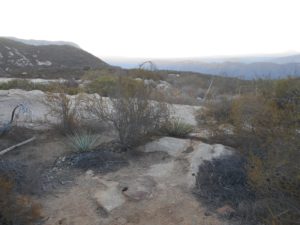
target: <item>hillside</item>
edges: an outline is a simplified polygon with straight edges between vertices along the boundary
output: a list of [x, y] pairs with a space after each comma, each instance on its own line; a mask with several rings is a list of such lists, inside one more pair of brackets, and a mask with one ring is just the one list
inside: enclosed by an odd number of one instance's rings
[[47, 45], [29, 45], [21, 42], [6, 38], [0, 38], [0, 77], [33, 77], [50, 78], [67, 77], [71, 75], [74, 77], [79, 77], [83, 74], [85, 70], [99, 68], [109, 68], [110, 66], [103, 61], [89, 53], [79, 48], [69, 45], [59, 45], [55, 44]]
[[37, 46], [46, 45], [67, 45], [72, 46], [78, 48], [80, 48], [80, 46], [75, 43], [66, 41], [51, 41], [45, 40], [27, 39], [22, 39], [14, 37], [7, 37], [7, 38], [15, 41], [24, 43], [24, 44]]

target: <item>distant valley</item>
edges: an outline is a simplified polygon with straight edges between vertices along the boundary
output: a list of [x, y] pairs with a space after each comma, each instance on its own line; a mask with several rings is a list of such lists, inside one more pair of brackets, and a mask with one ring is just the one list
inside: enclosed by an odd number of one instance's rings
[[158, 69], [163, 70], [188, 71], [216, 75], [245, 78], [245, 79], [262, 78], [262, 77], [269, 78], [277, 78], [291, 76], [300, 76], [300, 54], [287, 54], [285, 55], [275, 55], [243, 57], [221, 58], [200, 58], [156, 59], [143, 59], [109, 58], [105, 60], [113, 65], [120, 66], [126, 68], [137, 68], [142, 62], [150, 60], [153, 62]]

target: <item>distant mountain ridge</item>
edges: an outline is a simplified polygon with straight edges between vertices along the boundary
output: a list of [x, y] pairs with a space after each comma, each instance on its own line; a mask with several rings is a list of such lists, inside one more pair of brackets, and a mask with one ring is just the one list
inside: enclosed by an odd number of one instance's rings
[[272, 78], [276, 78], [290, 76], [300, 76], [300, 54], [286, 55], [272, 55], [241, 57], [200, 58], [157, 59], [141, 59], [111, 58], [106, 60], [111, 64], [127, 68], [137, 68], [141, 62], [150, 60], [155, 64], [157, 68], [163, 70], [186, 71], [217, 75], [235, 77], [239, 77], [247, 79], [267, 77]]
[[278, 78], [290, 76], [300, 76], [300, 63], [285, 63], [263, 62], [246, 63], [234, 62], [212, 63], [206, 63], [194, 61], [178, 61], [174, 62], [154, 61], [154, 62], [159, 69], [169, 70], [197, 72], [201, 73], [217, 75], [233, 77], [238, 77], [247, 79], [260, 78]]
[[0, 38], [0, 77], [44, 77], [50, 79], [60, 77], [79, 77], [83, 74], [85, 70], [100, 68], [109, 68], [111, 66], [93, 55], [77, 47], [60, 43], [54, 45], [52, 41], [51, 44], [46, 44], [48, 41], [42, 41], [42, 45], [38, 45], [38, 42], [33, 41], [32, 44], [26, 44], [21, 41], [16, 41], [9, 38]]

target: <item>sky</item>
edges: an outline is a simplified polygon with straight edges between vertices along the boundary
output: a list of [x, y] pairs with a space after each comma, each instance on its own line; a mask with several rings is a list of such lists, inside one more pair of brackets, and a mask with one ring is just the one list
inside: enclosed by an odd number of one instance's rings
[[28, 39], [57, 40], [71, 41], [76, 43], [86, 50], [99, 57], [127, 57], [160, 58], [196, 57], [265, 54], [292, 52], [300, 52], [300, 31], [299, 27], [300, 15], [300, 0], [294, 0], [149, 0], [0, 0], [1, 11], [0, 16], [0, 36], [11, 36]]

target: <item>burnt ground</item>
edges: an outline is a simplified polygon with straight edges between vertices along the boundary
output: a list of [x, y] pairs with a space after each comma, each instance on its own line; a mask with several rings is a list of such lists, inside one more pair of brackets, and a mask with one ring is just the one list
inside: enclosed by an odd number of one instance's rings
[[[190, 153], [184, 153], [179, 157], [174, 157], [163, 151], [146, 152], [138, 151], [119, 152], [114, 149], [113, 145], [100, 143], [109, 142], [113, 137], [102, 134], [99, 147], [91, 152], [75, 152], [68, 143], [68, 138], [53, 130], [43, 131], [34, 131], [26, 129], [15, 129], [9, 134], [0, 138], [1, 149], [11, 146], [34, 136], [38, 137], [35, 141], [13, 150], [0, 157], [0, 171], [14, 180], [16, 192], [27, 195], [42, 205], [43, 217], [42, 225], [57, 225], [61, 224], [68, 225], [120, 225], [124, 224], [133, 225], [161, 225], [196, 224], [200, 222], [204, 224], [223, 225], [214, 214], [206, 214], [206, 209], [197, 201], [186, 187], [186, 181], [188, 165], [186, 159], [181, 158]], [[110, 212], [103, 209], [97, 201], [99, 197], [108, 195], [108, 200], [122, 191], [127, 186], [128, 197], [124, 196], [125, 202]], [[134, 200], [149, 192], [149, 193], [140, 200]], [[101, 201], [105, 201], [105, 197]]]
[[39, 195], [48, 194], [56, 191], [63, 187], [67, 187], [72, 185], [76, 176], [80, 175], [84, 171], [91, 169], [96, 172], [103, 174], [115, 171], [123, 167], [128, 165], [128, 161], [119, 153], [112, 152], [108, 149], [104, 149], [100, 147], [90, 152], [73, 152], [69, 145], [66, 137], [64, 137], [52, 130], [44, 131], [36, 131], [24, 128], [15, 128], [11, 132], [1, 137], [0, 150], [4, 149], [35, 136], [38, 138], [34, 141], [11, 151], [0, 157], [0, 174], [4, 175], [13, 180], [15, 184], [15, 188], [18, 193], [33, 195]]
[[44, 131], [38, 131], [20, 127], [15, 127], [7, 134], [1, 137], [0, 150], [7, 148], [35, 136], [38, 138], [35, 141], [15, 149], [0, 157], [0, 174], [7, 176], [14, 181], [16, 190], [18, 193], [41, 196], [45, 194], [53, 193], [61, 188], [65, 188], [73, 185], [75, 178], [88, 170], [92, 170], [98, 174], [104, 174], [117, 171], [123, 167], [128, 166], [130, 161], [140, 162], [142, 166], [150, 166], [152, 161], [160, 162], [168, 158], [168, 154], [164, 153], [145, 153], [136, 151], [130, 152], [123, 152], [115, 151], [114, 145], [104, 143], [99, 145], [95, 150], [88, 152], [74, 152], [67, 143], [67, 138], [52, 130]]

